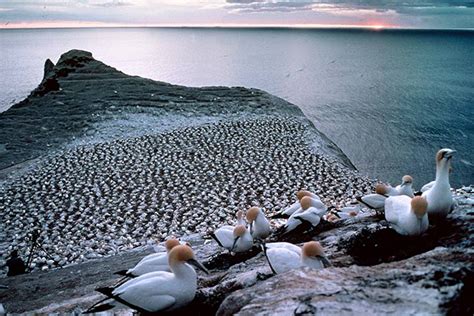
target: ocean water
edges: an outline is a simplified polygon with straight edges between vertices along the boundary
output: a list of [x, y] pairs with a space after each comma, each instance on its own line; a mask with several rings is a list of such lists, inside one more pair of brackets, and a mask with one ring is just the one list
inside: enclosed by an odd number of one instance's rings
[[448, 147], [456, 149], [459, 153], [454, 157], [451, 185], [474, 184], [474, 31], [392, 31], [285, 29], [176, 29], [138, 28], [134, 29], [62, 29], [40, 30], [0, 30], [0, 112], [25, 97], [41, 80], [45, 58], [51, 58], [55, 63], [61, 53], [74, 48], [91, 51], [96, 58], [126, 73], [182, 85], [195, 86], [223, 85], [260, 88], [297, 104], [314, 124], [340, 147], [362, 173], [396, 184], [405, 173], [413, 175], [416, 188], [435, 178], [434, 155], [439, 148]]

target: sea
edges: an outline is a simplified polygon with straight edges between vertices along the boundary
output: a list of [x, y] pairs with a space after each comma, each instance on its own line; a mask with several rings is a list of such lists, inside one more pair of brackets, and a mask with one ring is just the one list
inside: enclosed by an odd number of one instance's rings
[[187, 86], [242, 86], [262, 89], [298, 105], [319, 130], [328, 136], [348, 157], [361, 173], [397, 185], [404, 174], [414, 176], [414, 187], [418, 188], [435, 178], [435, 152], [441, 148], [447, 147], [457, 150], [451, 174], [452, 187], [474, 184], [474, 31], [333, 29], [231, 28], [91, 28], [87, 29], [34, 29], [0, 30], [0, 112], [22, 99], [42, 80], [44, 61], [49, 58], [56, 62], [61, 54], [71, 49], [91, 50], [95, 58], [129, 74]]

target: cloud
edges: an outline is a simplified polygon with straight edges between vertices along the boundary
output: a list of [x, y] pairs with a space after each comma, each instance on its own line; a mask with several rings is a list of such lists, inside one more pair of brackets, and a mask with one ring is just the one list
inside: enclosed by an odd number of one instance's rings
[[451, 8], [461, 9], [474, 8], [474, 0], [417, 0], [407, 1], [385, 0], [292, 0], [226, 0], [227, 8], [235, 12], [255, 12], [278, 11], [286, 12], [291, 11], [302, 11], [306, 10], [311, 11], [361, 10], [372, 10], [376, 12], [385, 12], [392, 11], [400, 13], [411, 13], [424, 9], [431, 10]]

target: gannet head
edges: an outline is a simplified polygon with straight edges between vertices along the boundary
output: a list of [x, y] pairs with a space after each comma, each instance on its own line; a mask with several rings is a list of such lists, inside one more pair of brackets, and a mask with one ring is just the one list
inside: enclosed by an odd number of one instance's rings
[[231, 252], [235, 248], [236, 244], [240, 237], [241, 238], [246, 232], [246, 227], [243, 225], [236, 225], [233, 231], [234, 241], [231, 249], [230, 250]]
[[303, 210], [305, 210], [309, 208], [310, 206], [311, 208], [312, 201], [310, 197], [308, 196], [306, 196], [301, 199], [300, 204]]
[[305, 243], [302, 248], [302, 255], [305, 257], [324, 257], [324, 251], [322, 247], [319, 242], [314, 241], [310, 241], [310, 242]]
[[456, 151], [448, 148], [443, 148], [438, 151], [436, 155], [436, 164], [439, 166], [444, 165], [449, 162], [452, 157]]
[[246, 216], [246, 218], [249, 223], [253, 223], [251, 222], [255, 221], [259, 214], [260, 210], [260, 208], [256, 207], [252, 207], [247, 211]]
[[298, 200], [301, 201], [302, 198], [306, 196], [311, 196], [311, 192], [310, 192], [306, 190], [302, 190], [298, 191], [296, 195], [297, 195]]
[[179, 245], [177, 246], [176, 246], [170, 251], [169, 256], [169, 263], [170, 267], [173, 267], [181, 263], [187, 263], [194, 266], [199, 269], [200, 269], [209, 275], [209, 271], [198, 261], [196, 259], [192, 250], [189, 246], [185, 245]]
[[387, 192], [387, 187], [383, 184], [379, 183], [378, 185], [377, 183], [375, 190], [377, 194], [383, 195], [387, 195], [388, 191]]
[[411, 209], [416, 216], [420, 219], [426, 214], [427, 210], [428, 204], [425, 198], [421, 196], [415, 196], [411, 201]]
[[252, 207], [247, 211], [246, 216], [248, 223], [249, 221], [249, 227], [251, 235], [253, 232], [253, 224], [260, 212], [260, 209], [257, 207]]
[[178, 239], [172, 238], [170, 239], [165, 241], [165, 247], [168, 253], [176, 246], [180, 245], [180, 243]]
[[413, 179], [410, 175], [406, 175], [402, 177], [402, 185], [411, 185], [413, 183]]
[[238, 212], [237, 210], [236, 216], [238, 220], [241, 220], [244, 216], [244, 212], [240, 210]]

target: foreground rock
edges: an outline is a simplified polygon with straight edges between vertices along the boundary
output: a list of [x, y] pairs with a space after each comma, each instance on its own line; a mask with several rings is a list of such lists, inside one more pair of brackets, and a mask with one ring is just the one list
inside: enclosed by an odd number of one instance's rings
[[[244, 315], [265, 314], [281, 314], [286, 315], [319, 313], [328, 314], [432, 314], [472, 315], [473, 309], [469, 300], [474, 286], [473, 242], [474, 222], [474, 207], [472, 203], [472, 194], [458, 192], [457, 199], [461, 205], [448, 217], [446, 228], [442, 229], [431, 227], [427, 234], [419, 238], [430, 246], [429, 250], [424, 247], [413, 248], [409, 258], [401, 251], [407, 244], [392, 245], [394, 239], [380, 240], [377, 233], [388, 229], [386, 223], [373, 216], [366, 216], [338, 222], [326, 230], [300, 237], [304, 239], [317, 239], [325, 247], [326, 252], [334, 267], [318, 271], [306, 269], [292, 271], [274, 277], [262, 253], [256, 249], [247, 254], [232, 256], [218, 250], [216, 242], [203, 240], [198, 234], [185, 238], [192, 245], [199, 257], [211, 271], [211, 275], [200, 275], [198, 292], [194, 301], [186, 308], [173, 314], [191, 313], [197, 315], [228, 315], [236, 313]], [[140, 250], [47, 272], [38, 272], [27, 275], [3, 279], [1, 284], [9, 286], [10, 290], [0, 292], [0, 300], [10, 312], [67, 313], [84, 311], [102, 296], [93, 292], [95, 287], [114, 284], [118, 279], [112, 272], [131, 266], [151, 250]], [[355, 265], [357, 258], [350, 255], [354, 239], [373, 244], [378, 240], [378, 247], [396, 250], [391, 258], [380, 256], [378, 264], [366, 266]], [[116, 313], [131, 315], [133, 311], [117, 308]]]

